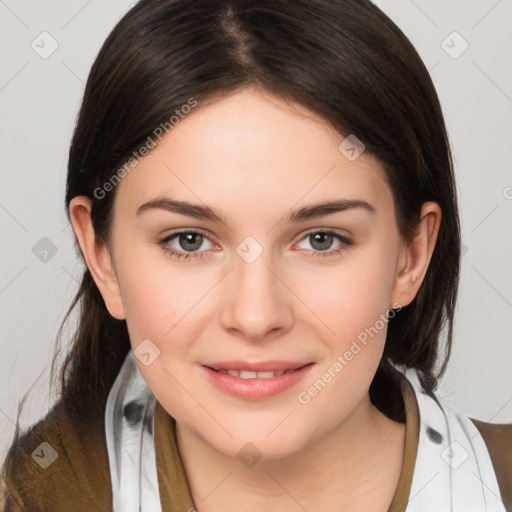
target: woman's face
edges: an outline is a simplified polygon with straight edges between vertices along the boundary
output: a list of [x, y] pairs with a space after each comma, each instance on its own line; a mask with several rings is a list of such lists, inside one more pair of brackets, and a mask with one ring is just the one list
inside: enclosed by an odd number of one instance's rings
[[[391, 307], [400, 307], [394, 288], [403, 247], [397, 228], [392, 194], [378, 162], [367, 154], [338, 149], [343, 138], [321, 119], [300, 106], [248, 88], [192, 110], [117, 186], [110, 245], [122, 306], [139, 370], [158, 400], [178, 423], [214, 448], [233, 457], [249, 441], [269, 460], [295, 453], [342, 424], [368, 396], [368, 389], [380, 361], [386, 336], [386, 314]], [[345, 204], [346, 208], [318, 206], [327, 203]], [[233, 375], [216, 370], [233, 369]]]

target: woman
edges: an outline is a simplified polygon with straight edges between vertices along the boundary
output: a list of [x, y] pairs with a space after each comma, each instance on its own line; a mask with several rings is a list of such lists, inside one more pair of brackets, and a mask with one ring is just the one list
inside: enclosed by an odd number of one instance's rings
[[[246, 0], [193, 1], [142, 0], [125, 15], [108, 37], [91, 70], [70, 150], [66, 206], [86, 268], [74, 306], [80, 305], [80, 323], [62, 371], [62, 397], [46, 418], [15, 440], [5, 463], [4, 510], [200, 510], [335, 510], [410, 511], [455, 509], [504, 511], [512, 509], [512, 425], [493, 425], [457, 415], [438, 402], [434, 392], [448, 361], [459, 275], [460, 237], [457, 202], [449, 145], [440, 106], [427, 70], [403, 33], [371, 2], [348, 0], [250, 2]], [[441, 328], [447, 333], [443, 351], [440, 344]]]

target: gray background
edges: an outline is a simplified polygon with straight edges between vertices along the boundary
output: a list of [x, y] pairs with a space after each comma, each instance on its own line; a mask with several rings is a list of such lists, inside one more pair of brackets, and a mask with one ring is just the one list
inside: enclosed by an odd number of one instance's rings
[[[72, 233], [63, 207], [68, 148], [85, 81], [95, 56], [108, 33], [133, 2], [123, 1], [56, 1], [0, 0], [0, 34], [2, 53], [0, 88], [2, 164], [2, 186], [0, 192], [1, 265], [0, 280], [0, 457], [3, 458], [14, 429], [18, 399], [35, 383], [21, 419], [25, 426], [43, 414], [54, 399], [49, 395], [49, 369], [56, 332], [77, 288], [82, 266], [74, 249]], [[512, 422], [512, 235], [512, 68], [512, 0], [414, 0], [375, 0], [378, 5], [401, 27], [416, 47], [430, 71], [441, 98], [454, 153], [462, 219], [464, 250], [461, 285], [452, 358], [437, 395], [455, 410], [487, 422]]]

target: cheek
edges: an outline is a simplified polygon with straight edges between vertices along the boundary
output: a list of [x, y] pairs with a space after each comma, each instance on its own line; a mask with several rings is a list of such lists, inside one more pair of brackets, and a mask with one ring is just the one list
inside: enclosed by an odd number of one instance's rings
[[[309, 307], [322, 321], [328, 327], [328, 331], [323, 328], [319, 338], [324, 343], [324, 354], [316, 374], [301, 390], [303, 394], [298, 397], [301, 404], [311, 403], [312, 407], [306, 407], [305, 412], [310, 413], [328, 410], [334, 399], [339, 403], [344, 403], [349, 408], [357, 403], [368, 389], [379, 364], [384, 348], [387, 329], [387, 315], [393, 278], [394, 264], [391, 256], [383, 257], [382, 248], [376, 246], [373, 250], [361, 251], [338, 266], [323, 270], [315, 281], [316, 285], [309, 288]], [[337, 412], [332, 411], [331, 421], [337, 421], [343, 413], [341, 409]]]
[[[337, 266], [323, 269], [315, 274], [314, 279], [308, 279], [308, 285], [303, 295], [308, 298], [307, 305], [312, 312], [326, 325], [333, 336], [337, 341], [337, 348], [342, 348], [361, 332], [375, 324], [388, 310], [393, 279], [393, 262], [378, 257], [376, 253], [369, 251], [365, 254], [361, 252]], [[299, 280], [304, 278], [297, 277], [297, 286], [299, 286]]]
[[165, 264], [165, 258], [159, 255], [155, 255], [153, 251], [132, 251], [129, 258], [121, 259], [118, 268], [118, 274], [121, 287], [121, 292], [131, 344], [134, 350], [143, 340], [150, 339], [163, 354], [165, 345], [181, 327], [191, 306], [190, 302], [201, 290], [194, 290], [198, 286], [196, 280], [189, 277], [185, 273], [174, 270]]
[[150, 270], [136, 273], [124, 280], [122, 293], [126, 314], [126, 319], [130, 335], [132, 346], [136, 346], [142, 339], [148, 338], [152, 340], [158, 345], [161, 340], [177, 321], [179, 303], [175, 294], [169, 293], [160, 277]]
[[[320, 338], [324, 345], [323, 357], [319, 363], [317, 371], [301, 388], [297, 397], [304, 415], [312, 420], [319, 415], [324, 419], [322, 427], [316, 427], [320, 430], [328, 425], [333, 425], [340, 421], [360, 401], [372, 382], [382, 356], [387, 330], [387, 314], [389, 302], [389, 266], [361, 258], [358, 263], [331, 273], [322, 292], [318, 291], [312, 297], [312, 310], [319, 312], [322, 320], [332, 332], [328, 335]], [[333, 408], [333, 402], [340, 405]]]
[[[194, 325], [196, 319], [194, 306], [205, 293], [204, 286], [198, 285], [196, 279], [191, 279], [186, 272], [170, 272], [161, 265], [145, 265], [143, 270], [138, 271], [134, 268], [125, 267], [126, 272], [122, 290], [130, 341], [140, 373], [157, 399], [178, 418], [192, 414], [197, 406], [183, 390], [183, 383], [193, 382], [192, 365], [183, 365], [190, 357], [196, 335], [191, 329], [191, 321]], [[148, 366], [138, 356], [139, 352], [150, 352], [152, 360]]]
[[174, 367], [177, 361], [184, 361], [192, 356], [193, 345], [200, 335], [200, 327], [210, 312], [211, 301], [216, 297], [211, 291], [218, 280], [218, 275], [205, 267], [181, 268], [166, 261], [165, 257], [148, 254], [138, 259], [145, 263], [138, 265], [135, 256], [121, 266], [120, 277], [122, 298], [125, 310], [131, 345], [134, 350], [144, 340], [148, 339], [159, 349], [161, 357], [159, 361], [162, 367]]

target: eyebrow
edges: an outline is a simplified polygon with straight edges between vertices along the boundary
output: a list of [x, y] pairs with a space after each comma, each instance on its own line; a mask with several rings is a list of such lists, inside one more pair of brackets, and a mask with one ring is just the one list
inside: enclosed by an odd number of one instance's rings
[[[199, 219], [212, 221], [225, 224], [225, 220], [222, 214], [214, 208], [207, 205], [192, 204], [186, 201], [180, 201], [168, 198], [155, 198], [141, 205], [137, 210], [137, 216], [151, 210], [163, 210]], [[345, 199], [341, 199], [305, 206], [288, 214], [287, 218], [288, 222], [292, 223], [324, 216], [357, 208], [363, 209], [373, 214], [377, 213], [375, 207], [363, 200]]]

